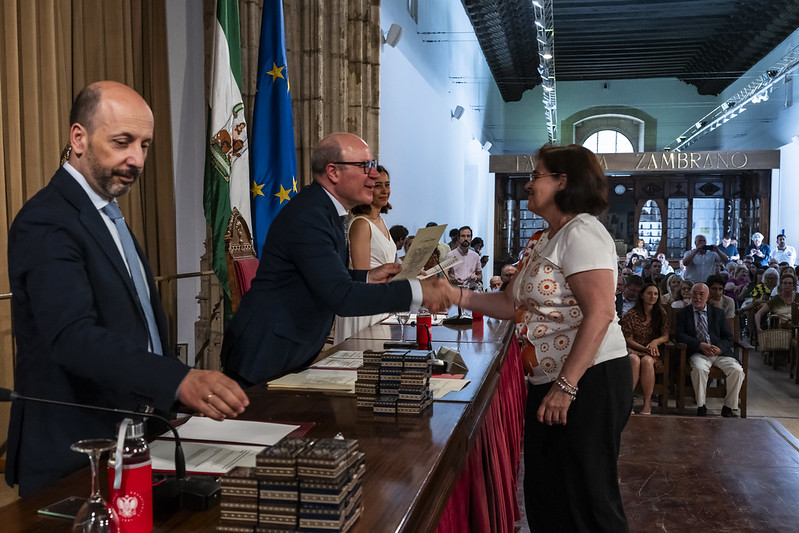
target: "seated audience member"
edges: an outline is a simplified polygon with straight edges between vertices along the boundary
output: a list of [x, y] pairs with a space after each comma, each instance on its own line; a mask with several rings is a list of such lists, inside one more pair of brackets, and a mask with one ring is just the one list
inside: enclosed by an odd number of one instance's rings
[[511, 278], [515, 275], [517, 271], [517, 267], [513, 264], [506, 264], [501, 268], [500, 275], [502, 282], [501, 290], [504, 290], [506, 285], [510, 282]]
[[662, 265], [659, 259], [654, 259], [644, 264], [642, 272], [642, 277], [646, 283], [653, 283], [657, 284], [661, 281], [663, 277], [661, 274]]
[[740, 255], [736, 245], [732, 240], [730, 234], [726, 233], [723, 237], [720, 245], [718, 245], [719, 250], [724, 253], [729, 260], [736, 260], [740, 259]]
[[762, 275], [762, 282], [753, 287], [746, 295], [746, 298], [751, 298], [749, 305], [742, 306], [745, 308], [753, 307], [757, 309], [771, 297], [773, 290], [777, 288], [779, 281], [779, 274], [777, 270], [773, 268], [767, 268]]
[[777, 260], [773, 258], [769, 258], [768, 260], [768, 264], [767, 266], [771, 268], [776, 268], [778, 269], [780, 265], [778, 261]]
[[786, 234], [781, 234], [776, 236], [777, 247], [771, 250], [770, 258], [777, 260], [780, 263], [785, 262], [793, 267], [796, 263], [796, 251], [794, 247], [786, 245]]
[[403, 248], [404, 252], [400, 259], [404, 259], [405, 255], [407, 255], [407, 253], [415, 237], [415, 235], [410, 235], [408, 236], [407, 236], [404, 243]]
[[682, 280], [680, 290], [680, 299], [676, 299], [671, 302], [671, 307], [675, 309], [681, 309], [689, 305], [691, 300], [691, 290], [693, 286], [693, 282], [686, 280]]
[[768, 263], [770, 256], [770, 249], [768, 245], [763, 242], [764, 237], [761, 233], [757, 232], [751, 236], [752, 242], [747, 247], [745, 251], [745, 256], [751, 257], [754, 263], [759, 266], [764, 268], [768, 268]]
[[503, 279], [499, 276], [494, 276], [490, 278], [489, 284], [490, 290], [495, 292], [500, 290], [500, 289], [503, 283], [502, 280]]
[[640, 276], [632, 275], [627, 277], [624, 284], [624, 291], [616, 296], [616, 311], [619, 319], [634, 306], [641, 290], [644, 285], [644, 281]]
[[408, 229], [401, 225], [395, 225], [389, 228], [389, 233], [392, 239], [396, 246], [397, 251], [403, 249], [405, 241], [409, 234]]
[[699, 234], [695, 238], [695, 248], [684, 253], [683, 262], [685, 268], [683, 272], [683, 278], [694, 283], [703, 282], [709, 276], [715, 273], [715, 267], [716, 263], [726, 260], [726, 256], [723, 256], [716, 245], [708, 246], [704, 235]]
[[743, 266], [737, 266], [730, 274], [724, 289], [725, 295], [731, 298], [736, 302], [740, 301], [739, 297], [741, 296], [742, 292], [746, 289], [750, 282], [748, 275], [748, 269]]
[[639, 254], [633, 253], [629, 255], [629, 259], [627, 264], [627, 268], [628, 268], [635, 274], [641, 276], [643, 268], [642, 258]]
[[672, 272], [665, 277], [660, 286], [661, 294], [661, 304], [667, 307], [671, 307], [671, 305], [674, 301], [681, 300], [681, 288], [683, 280], [680, 276]]
[[723, 311], [711, 305], [707, 305], [710, 289], [703, 283], [696, 283], [691, 290], [691, 304], [677, 312], [676, 340], [687, 345], [691, 370], [691, 377], [697, 404], [697, 416], [707, 416], [707, 409], [705, 404], [708, 375], [710, 368], [714, 366], [721, 369], [725, 373], [727, 393], [721, 413], [722, 417], [736, 417], [734, 412], [737, 408], [740, 389], [744, 379], [744, 372], [740, 364], [733, 356], [733, 338]]
[[770, 298], [755, 314], [755, 324], [759, 332], [762, 331], [763, 318], [767, 314], [778, 319], [779, 327], [791, 328], [791, 308], [796, 300], [796, 287], [797, 279], [795, 274], [786, 271], [783, 275], [780, 281], [778, 294]]
[[481, 255], [481, 250], [483, 249], [484, 245], [483, 239], [479, 237], [475, 237], [472, 241], [471, 246], [474, 251], [479, 255]]
[[629, 260], [633, 254], [637, 254], [640, 258], [645, 259], [649, 257], [649, 253], [645, 246], [645, 243], [643, 239], [638, 239], [636, 242], [636, 246], [631, 249], [627, 254], [627, 258], [629, 262]]
[[459, 228], [452, 228], [449, 233], [450, 240], [448, 244], [450, 249], [453, 250], [457, 248], [459, 244]]
[[664, 253], [658, 253], [657, 258], [661, 263], [661, 275], [665, 276], [669, 274], [674, 272], [674, 269], [670, 265]]
[[484, 246], [483, 239], [479, 237], [475, 237], [472, 242], [472, 248], [480, 257], [480, 261], [481, 269], [485, 268], [487, 264], [489, 259], [488, 255], [482, 255], [481, 252]]
[[723, 294], [725, 285], [723, 278], [717, 275], [707, 277], [709, 278], [705, 281], [709, 291], [708, 303], [723, 310], [731, 332], [734, 332], [735, 312], [736, 308], [734, 300], [728, 297]]
[[473, 250], [470, 247], [472, 236], [472, 229], [466, 225], [459, 229], [459, 244], [457, 248], [450, 251], [446, 258], [456, 258], [462, 261], [450, 268], [448, 275], [453, 284], [464, 286], [472, 290], [482, 286], [482, 271], [479, 255]]
[[657, 285], [653, 283], [647, 283], [640, 292], [634, 307], [629, 311], [625, 313], [621, 321], [621, 326], [625, 338], [633, 374], [633, 389], [635, 389], [640, 377], [643, 395], [643, 406], [639, 414], [651, 414], [651, 401], [655, 380], [655, 370], [664, 366], [658, 348], [669, 339], [669, 329], [667, 313], [659, 303], [660, 295]]

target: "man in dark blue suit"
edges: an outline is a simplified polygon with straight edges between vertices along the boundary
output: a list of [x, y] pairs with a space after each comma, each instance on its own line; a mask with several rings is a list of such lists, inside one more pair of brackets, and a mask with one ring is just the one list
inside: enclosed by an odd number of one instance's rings
[[707, 416], [707, 409], [705, 403], [709, 370], [713, 365], [719, 368], [725, 373], [727, 393], [721, 413], [723, 417], [735, 417], [734, 411], [738, 406], [738, 397], [744, 378], [744, 372], [739, 362], [733, 356], [733, 338], [728, 326], [724, 311], [712, 305], [708, 305], [709, 287], [703, 283], [697, 283], [691, 288], [691, 306], [683, 307], [677, 314], [677, 322], [676, 337], [678, 342], [686, 344], [690, 355], [691, 377], [697, 403], [697, 416]]
[[387, 282], [401, 270], [400, 264], [392, 263], [367, 271], [348, 270], [349, 256], [342, 223], [347, 211], [356, 205], [371, 203], [373, 187], [378, 174], [371, 150], [361, 138], [353, 134], [339, 133], [326, 136], [314, 151], [310, 160], [315, 182], [306, 187], [281, 210], [269, 228], [257, 273], [225, 333], [222, 350], [224, 372], [243, 385], [259, 383], [310, 364], [323, 347], [335, 315], [344, 316], [368, 315], [417, 308], [421, 303], [432, 310], [448, 306], [444, 296], [446, 282], [436, 279]]
[[[13, 324], [17, 347], [15, 387], [21, 395], [120, 409], [154, 408], [168, 414], [178, 402], [217, 420], [241, 413], [249, 401], [238, 385], [219, 372], [191, 369], [179, 361], [169, 350], [165, 317], [147, 260], [119, 216], [115, 198], [126, 194], [141, 174], [153, 133], [153, 115], [147, 103], [131, 88], [115, 82], [97, 82], [85, 88], [77, 97], [70, 114], [70, 156], [47, 185], [25, 204], [10, 227], [8, 248]], [[86, 457], [70, 450], [70, 443], [86, 438], [113, 438], [120, 415], [38, 403], [16, 402], [12, 405], [5, 480], [24, 496], [73, 471], [86, 467]]]

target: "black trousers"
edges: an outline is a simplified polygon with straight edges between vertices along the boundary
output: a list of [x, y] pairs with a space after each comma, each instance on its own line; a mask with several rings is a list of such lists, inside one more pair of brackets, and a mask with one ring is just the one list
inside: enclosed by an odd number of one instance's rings
[[629, 532], [622, 504], [618, 482], [617, 465], [622, 431], [629, 417], [632, 406], [632, 374], [629, 359], [625, 356], [589, 368], [579, 382], [577, 399], [571, 404], [567, 414], [567, 424], [548, 426], [537, 421], [537, 410], [552, 384], [529, 386], [525, 418], [525, 476], [524, 483], [526, 514], [532, 532]]

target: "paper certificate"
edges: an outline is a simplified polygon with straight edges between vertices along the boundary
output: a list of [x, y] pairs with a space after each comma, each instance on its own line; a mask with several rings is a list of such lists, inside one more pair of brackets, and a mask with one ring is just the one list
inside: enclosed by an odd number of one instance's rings
[[[395, 280], [410, 279], [415, 279], [424, 267], [437, 245], [446, 228], [445, 224], [418, 230], [413, 241], [404, 258], [401, 272], [393, 278]], [[438, 258], [442, 261], [446, 258]]]

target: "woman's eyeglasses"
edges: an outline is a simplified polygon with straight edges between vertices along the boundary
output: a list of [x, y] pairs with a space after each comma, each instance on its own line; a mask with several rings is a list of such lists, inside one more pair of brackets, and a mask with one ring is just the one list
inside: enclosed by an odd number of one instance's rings
[[533, 172], [530, 176], [529, 182], [530, 181], [535, 181], [545, 176], [551, 176], [560, 175], [560, 173], [552, 173], [554, 172], [543, 173]]

